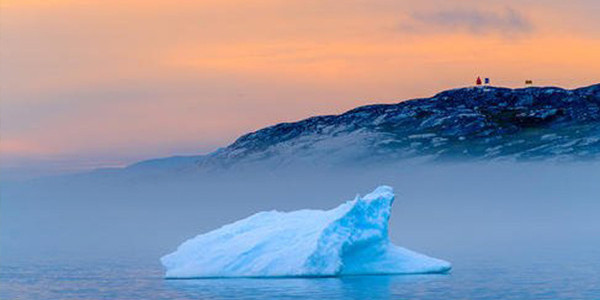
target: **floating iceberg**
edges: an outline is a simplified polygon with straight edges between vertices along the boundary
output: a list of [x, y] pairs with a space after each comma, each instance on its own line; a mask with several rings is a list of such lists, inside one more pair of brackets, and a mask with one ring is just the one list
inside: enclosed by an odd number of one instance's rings
[[166, 278], [239, 277], [327, 276], [387, 274], [441, 273], [449, 271], [451, 267], [448, 262], [426, 256], [392, 244], [388, 237], [388, 223], [394, 196], [392, 187], [382, 186], [366, 196], [356, 198], [328, 211], [316, 210], [303, 210], [288, 212], [269, 211], [261, 212], [213, 231], [199, 235], [181, 244], [176, 251], [161, 258], [162, 263], [166, 269]]

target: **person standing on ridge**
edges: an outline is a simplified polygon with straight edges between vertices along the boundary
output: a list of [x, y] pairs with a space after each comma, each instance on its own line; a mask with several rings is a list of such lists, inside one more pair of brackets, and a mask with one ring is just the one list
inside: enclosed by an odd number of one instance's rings
[[482, 81], [480, 77], [478, 76], [476, 80], [476, 85], [479, 86], [482, 84]]

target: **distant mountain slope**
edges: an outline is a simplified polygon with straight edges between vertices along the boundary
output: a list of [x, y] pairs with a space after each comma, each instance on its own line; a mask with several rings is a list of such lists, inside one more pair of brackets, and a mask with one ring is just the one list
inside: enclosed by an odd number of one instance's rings
[[239, 138], [232, 144], [206, 156], [168, 158], [143, 162], [134, 165], [129, 168], [147, 168], [160, 167], [213, 169], [230, 168], [259, 165], [273, 167], [289, 165], [337, 165], [382, 162], [415, 158], [429, 160], [572, 160], [597, 158], [600, 154], [600, 83], [587, 87], [571, 90], [552, 87], [534, 87], [519, 89], [491, 87], [470, 87], [441, 92], [433, 97], [406, 101], [395, 104], [385, 104], [362, 106], [339, 115], [318, 116], [291, 123], [282, 123], [247, 134]]

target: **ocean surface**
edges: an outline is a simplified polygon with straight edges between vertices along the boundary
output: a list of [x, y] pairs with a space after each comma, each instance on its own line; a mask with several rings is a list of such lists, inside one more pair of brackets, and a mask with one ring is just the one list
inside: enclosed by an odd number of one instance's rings
[[0, 271], [0, 299], [320, 299], [537, 299], [600, 299], [600, 252], [591, 248], [570, 253], [545, 251], [523, 257], [516, 257], [510, 248], [488, 256], [470, 257], [460, 255], [454, 258], [454, 268], [450, 274], [440, 275], [356, 276], [333, 278], [292, 278], [264, 279], [247, 278], [225, 279], [164, 280], [161, 265], [145, 262], [113, 262], [109, 261], [24, 263], [2, 264]]
[[[121, 187], [107, 184], [87, 184], [75, 189], [71, 183], [12, 187], [4, 185], [0, 197], [0, 299], [254, 299], [462, 299], [587, 299], [600, 300], [600, 168], [599, 164], [547, 165], [516, 164], [512, 165], [457, 165], [420, 169], [402, 169], [380, 174], [367, 173], [308, 175], [278, 178], [268, 177], [251, 180], [228, 180], [221, 184], [184, 182], [126, 184]], [[261, 211], [274, 209], [288, 211], [305, 208], [330, 209], [360, 193], [364, 194], [380, 184], [389, 184], [396, 189], [397, 198], [390, 222], [390, 238], [394, 244], [453, 263], [452, 272], [443, 275], [361, 276], [334, 278], [317, 278], [166, 280], [159, 259], [190, 238]]]

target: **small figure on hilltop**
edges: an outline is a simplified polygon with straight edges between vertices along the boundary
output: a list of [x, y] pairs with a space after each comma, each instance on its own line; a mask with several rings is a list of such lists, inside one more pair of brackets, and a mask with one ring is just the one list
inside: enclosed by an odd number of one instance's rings
[[480, 77], [478, 76], [476, 80], [476, 84], [477, 86], [481, 86], [482, 85], [482, 81]]

